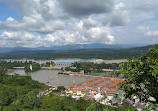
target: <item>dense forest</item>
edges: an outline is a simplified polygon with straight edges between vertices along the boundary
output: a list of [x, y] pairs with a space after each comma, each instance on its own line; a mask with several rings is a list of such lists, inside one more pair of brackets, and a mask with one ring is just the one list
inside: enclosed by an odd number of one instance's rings
[[148, 46], [144, 47], [128, 49], [91, 49], [69, 50], [64, 50], [56, 51], [58, 50], [53, 50], [33, 51], [23, 51], [8, 53], [4, 54], [0, 54], [0, 59], [19, 59], [23, 58], [34, 59], [49, 59], [66, 58], [78, 58], [82, 59], [93, 58], [110, 59], [125, 59], [129, 58], [134, 57], [138, 58], [139, 56], [148, 52], [148, 48], [151, 46]]
[[1, 74], [0, 77], [0, 107], [0, 111], [16, 111], [21, 110], [25, 108], [31, 108], [38, 107], [40, 103], [39, 99], [35, 96], [38, 94], [38, 90], [41, 89], [45, 88], [45, 85], [40, 83], [36, 81], [31, 80], [31, 77], [29, 76], [21, 76], [17, 75], [11, 76], [3, 74]]

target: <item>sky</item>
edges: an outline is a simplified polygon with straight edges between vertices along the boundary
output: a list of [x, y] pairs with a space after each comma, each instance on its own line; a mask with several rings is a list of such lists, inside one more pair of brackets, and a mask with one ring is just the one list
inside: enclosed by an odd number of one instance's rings
[[154, 44], [158, 43], [158, 0], [0, 0], [0, 47], [18, 47], [16, 46], [25, 47], [42, 47], [40, 46], [50, 47], [56, 45], [79, 44], [91, 44], [95, 43], [112, 44], [130, 44], [128, 45], [136, 44], [145, 45]]

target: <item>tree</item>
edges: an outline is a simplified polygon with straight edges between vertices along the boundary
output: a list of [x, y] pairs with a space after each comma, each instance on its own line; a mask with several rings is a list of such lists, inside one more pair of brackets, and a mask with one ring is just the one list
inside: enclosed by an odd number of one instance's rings
[[52, 95], [48, 96], [44, 96], [41, 100], [41, 108], [47, 111], [62, 111], [62, 107], [61, 106], [62, 104], [61, 97], [55, 96], [56, 95]]
[[61, 91], [62, 89], [64, 92], [65, 88], [64, 86], [58, 86], [57, 90]]
[[4, 67], [3, 69], [0, 65], [0, 75], [6, 74], [5, 73]]
[[11, 88], [2, 84], [0, 84], [0, 104], [1, 106], [8, 105], [13, 102], [16, 97], [16, 92], [14, 88]]
[[127, 64], [123, 64], [122, 63], [121, 68], [124, 74], [124, 76], [126, 80], [122, 85], [121, 88], [123, 88], [125, 92], [127, 97], [131, 96], [133, 94], [137, 95], [139, 97], [143, 100], [148, 101], [148, 99], [150, 96], [155, 98], [157, 100], [154, 102], [158, 103], [158, 44], [150, 48], [148, 53], [142, 56], [138, 59], [132, 59], [128, 60]]
[[40, 100], [36, 97], [37, 93], [37, 91], [32, 91], [28, 93], [27, 93], [22, 100], [22, 104], [23, 103], [25, 108], [31, 108], [32, 109], [36, 107], [40, 107]]

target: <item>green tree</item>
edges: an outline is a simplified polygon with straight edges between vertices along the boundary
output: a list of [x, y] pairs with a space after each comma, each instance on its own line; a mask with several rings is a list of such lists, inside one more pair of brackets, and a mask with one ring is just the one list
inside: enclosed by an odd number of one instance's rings
[[52, 95], [48, 96], [44, 96], [41, 100], [41, 104], [42, 102], [41, 107], [41, 108], [47, 111], [61, 111], [62, 110], [62, 106], [61, 108], [62, 104], [61, 97], [56, 96]]
[[5, 73], [6, 71], [5, 70], [1, 65], [0, 68], [0, 75], [6, 74]]
[[64, 86], [58, 86], [57, 90], [61, 91], [62, 89], [64, 92], [65, 88]]
[[10, 87], [0, 84], [0, 105], [4, 106], [5, 105], [9, 105], [12, 101], [13, 103], [13, 101], [16, 97], [16, 92], [14, 88], [10, 88]]
[[37, 93], [38, 94], [36, 91], [32, 91], [28, 93], [27, 93], [22, 100], [22, 104], [23, 103], [25, 108], [31, 108], [32, 109], [36, 107], [40, 107], [40, 101], [37, 97]]
[[[23, 108], [19, 105], [12, 105], [12, 104], [8, 106], [4, 106], [2, 111], [21, 111], [22, 109]], [[0, 109], [0, 111], [1, 111], [1, 110]]]
[[[149, 96], [151, 96], [155, 98], [157, 103], [158, 103], [158, 44], [150, 48], [148, 53], [142, 56], [138, 59], [132, 59], [128, 60], [127, 64], [123, 64], [122, 63], [121, 68], [124, 74], [126, 81], [125, 80], [121, 87], [123, 88], [126, 93], [126, 95], [127, 97], [133, 94], [137, 95], [139, 97], [143, 100], [149, 101], [148, 100]], [[145, 96], [142, 96], [143, 95]]]

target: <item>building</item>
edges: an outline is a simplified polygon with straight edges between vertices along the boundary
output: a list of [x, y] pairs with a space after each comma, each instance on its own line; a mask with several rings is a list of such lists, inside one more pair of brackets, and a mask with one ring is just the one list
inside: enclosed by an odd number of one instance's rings
[[73, 62], [56, 62], [55, 65], [62, 66], [69, 66], [73, 64]]

